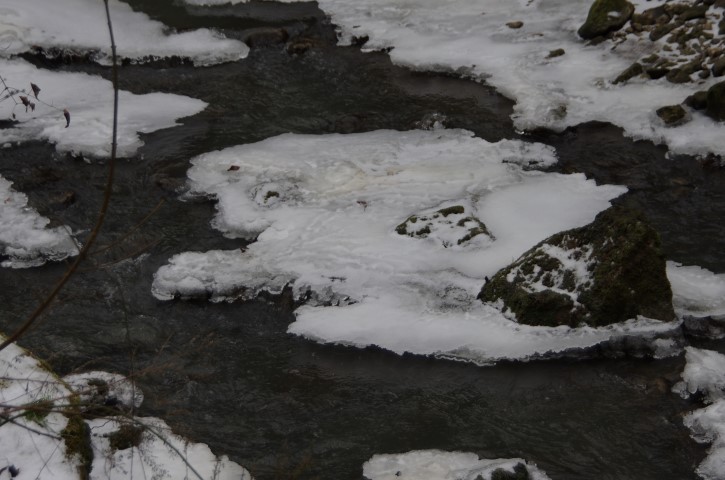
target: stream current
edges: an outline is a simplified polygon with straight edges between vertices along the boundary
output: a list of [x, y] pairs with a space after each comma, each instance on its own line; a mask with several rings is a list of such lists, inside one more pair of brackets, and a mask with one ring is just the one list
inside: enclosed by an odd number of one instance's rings
[[[491, 368], [413, 356], [400, 357], [374, 348], [360, 349], [316, 344], [285, 333], [294, 314], [289, 303], [269, 298], [237, 305], [155, 300], [149, 292], [153, 274], [173, 254], [190, 250], [241, 248], [241, 241], [226, 239], [208, 225], [215, 210], [211, 202], [181, 202], [175, 189], [183, 185], [190, 158], [206, 151], [257, 141], [282, 133], [353, 133], [384, 128], [406, 130], [431, 113], [445, 114], [447, 127], [468, 129], [484, 139], [520, 138], [553, 144], [560, 158], [556, 171], [581, 171], [600, 182], [628, 185], [630, 192], [618, 200], [641, 208], [660, 232], [667, 258], [724, 272], [725, 175], [723, 170], [688, 157], [666, 157], [666, 150], [646, 142], [633, 142], [611, 125], [588, 123], [561, 133], [537, 132], [521, 137], [511, 124], [512, 103], [484, 85], [447, 75], [412, 72], [392, 65], [385, 53], [361, 53], [357, 47], [335, 47], [334, 29], [314, 3], [280, 4], [265, 2], [215, 8], [182, 7], [170, 0], [132, 0], [132, 6], [177, 29], [213, 27], [236, 39], [256, 38], [249, 56], [239, 62], [200, 69], [174, 61], [121, 68], [120, 88], [137, 93], [160, 91], [192, 96], [210, 103], [207, 109], [176, 127], [144, 136], [145, 145], [135, 157], [119, 161], [111, 211], [98, 243], [100, 250], [66, 288], [50, 312], [21, 342], [61, 373], [101, 368], [133, 377], [147, 396], [139, 414], [163, 417], [177, 431], [248, 468], [257, 479], [289, 478], [360, 479], [363, 463], [375, 454], [434, 448], [475, 452], [485, 458], [521, 457], [534, 462], [553, 479], [696, 479], [694, 470], [705, 454], [682, 424], [682, 414], [697, 407], [669, 391], [685, 365], [682, 357], [659, 360], [617, 358], [500, 364]], [[93, 224], [105, 181], [106, 162], [56, 154], [52, 146], [38, 142], [2, 150], [0, 171], [43, 215], [82, 231]], [[0, 279], [0, 302], [5, 332], [18, 326], [66, 267], [58, 264], [25, 270], [3, 270]], [[74, 59], [27, 58], [47, 68], [109, 76], [109, 69]], [[309, 50], [292, 55], [274, 38], [279, 27], [310, 44]], [[68, 192], [74, 192], [74, 202], [62, 202]]]

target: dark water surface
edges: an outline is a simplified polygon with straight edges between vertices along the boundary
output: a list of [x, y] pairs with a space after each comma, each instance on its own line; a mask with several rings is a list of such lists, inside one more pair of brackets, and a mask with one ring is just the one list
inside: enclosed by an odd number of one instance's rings
[[[629, 358], [500, 365], [486, 368], [412, 356], [399, 357], [376, 349], [362, 350], [316, 344], [285, 334], [294, 312], [283, 302], [262, 300], [234, 305], [199, 302], [158, 302], [149, 294], [153, 273], [175, 252], [242, 247], [240, 241], [225, 239], [208, 225], [215, 209], [209, 202], [180, 202], [174, 188], [182, 185], [191, 156], [207, 151], [259, 140], [285, 132], [315, 133], [367, 131], [382, 128], [409, 129], [430, 113], [444, 113], [449, 127], [467, 128], [489, 141], [518, 137], [509, 119], [512, 104], [485, 86], [448, 76], [414, 73], [391, 65], [386, 54], [361, 54], [358, 49], [334, 47], [334, 32], [314, 3], [284, 5], [261, 3], [211, 9], [185, 8], [170, 1], [134, 0], [128, 3], [177, 29], [213, 26], [238, 39], [262, 33], [274, 39], [272, 28], [285, 28], [291, 35], [288, 44], [303, 40], [312, 46], [302, 54], [289, 55], [284, 44], [268, 40], [240, 62], [201, 69], [177, 63], [123, 67], [120, 87], [138, 93], [161, 91], [198, 97], [211, 104], [204, 112], [183, 121], [183, 125], [144, 136], [145, 145], [135, 158], [120, 160], [111, 213], [98, 245], [111, 247], [93, 256], [91, 265], [74, 278], [48, 316], [21, 343], [48, 360], [62, 374], [91, 367], [133, 375], [147, 395], [141, 414], [162, 417], [180, 432], [245, 466], [259, 479], [287, 478], [360, 479], [363, 465], [372, 455], [430, 448], [471, 451], [485, 457], [522, 457], [535, 462], [554, 479], [696, 479], [694, 471], [706, 450], [690, 439], [681, 415], [696, 407], [669, 392], [684, 366], [682, 358], [655, 361]], [[721, 253], [725, 214], [725, 174], [690, 158], [665, 159], [665, 149], [625, 139], [615, 127], [589, 123], [560, 134], [538, 132], [523, 138], [554, 144], [560, 155], [559, 171], [583, 171], [599, 181], [629, 185], [630, 191], [621, 201], [641, 207], [661, 233], [668, 258], [725, 272], [725, 255]], [[101, 162], [57, 155], [52, 147], [41, 143], [2, 150], [0, 170], [46, 216], [77, 229], [88, 229], [100, 202], [107, 167]], [[3, 270], [0, 279], [3, 331], [18, 325], [66, 266], [49, 265], [31, 270]], [[44, 62], [53, 68], [109, 75], [106, 68], [80, 63]], [[75, 192], [75, 203], [65, 207], [59, 200], [67, 191]]]

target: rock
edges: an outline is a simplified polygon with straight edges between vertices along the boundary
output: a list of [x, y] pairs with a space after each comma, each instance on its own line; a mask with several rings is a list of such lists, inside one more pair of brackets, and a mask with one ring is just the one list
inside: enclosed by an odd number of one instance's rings
[[498, 468], [494, 470], [491, 474], [491, 480], [529, 480], [530, 476], [528, 471], [526, 467], [523, 463], [518, 463], [513, 467], [513, 472], [502, 468]]
[[695, 72], [689, 64], [679, 68], [675, 68], [669, 71], [666, 76], [667, 80], [673, 83], [679, 84], [680, 83], [686, 83], [691, 81], [691, 74]]
[[599, 214], [591, 225], [555, 234], [532, 248], [513, 263], [498, 272], [482, 289], [478, 298], [486, 302], [503, 301], [504, 311], [511, 311], [519, 323], [550, 326], [587, 324], [591, 326], [601, 326], [624, 321], [641, 315], [658, 320], [669, 321], [675, 317], [672, 305], [672, 291], [666, 275], [665, 262], [657, 232], [648, 224], [641, 213], [622, 207], [615, 206]]
[[659, 25], [652, 30], [651, 31], [649, 37], [651, 41], [656, 41], [662, 38], [676, 28], [676, 25], [672, 23], [665, 23]]
[[686, 98], [684, 104], [696, 110], [704, 110], [707, 106], [707, 91], [699, 91], [691, 95]]
[[424, 212], [408, 217], [405, 221], [398, 225], [395, 230], [398, 234], [416, 238], [430, 238], [440, 243], [446, 248], [453, 246], [462, 246], [467, 244], [475, 238], [477, 243], [489, 243], [495, 239], [482, 221], [470, 214], [463, 205], [454, 205], [432, 211]]
[[711, 71], [713, 75], [713, 76], [718, 77], [722, 76], [725, 72], [725, 57], [721, 57], [714, 61]]
[[705, 17], [710, 5], [704, 4], [689, 8], [683, 12], [678, 16], [678, 20], [683, 21], [687, 21], [699, 18], [705, 18]]
[[640, 75], [644, 72], [643, 68], [641, 64], [636, 62], [619, 74], [613, 82], [615, 84], [622, 83], [627, 81], [636, 76]]
[[725, 120], [725, 81], [712, 85], [707, 92], [707, 101], [706, 114], [712, 118], [719, 121]]
[[658, 79], [663, 77], [667, 75], [670, 71], [670, 69], [665, 67], [652, 67], [645, 70], [645, 72], [650, 79]]
[[288, 32], [283, 28], [274, 28], [267, 27], [263, 28], [254, 29], [244, 40], [247, 45], [251, 48], [254, 48], [284, 44], [288, 40], [289, 36]]
[[565, 54], [565, 50], [561, 48], [553, 50], [551, 50], [547, 56], [547, 58], [555, 58], [561, 56], [563, 56]]
[[578, 33], [581, 38], [588, 40], [620, 29], [628, 22], [634, 11], [634, 6], [626, 0], [595, 0], [590, 9], [585, 23], [579, 28]]
[[523, 26], [523, 22], [521, 21], [514, 21], [506, 23], [506, 26], [512, 29], [518, 29], [522, 27]]
[[662, 21], [669, 21], [670, 17], [663, 6], [652, 8], [645, 10], [640, 14], [632, 14], [632, 22], [637, 23], [643, 25], [653, 25], [661, 22]]
[[671, 105], [662, 107], [656, 110], [656, 114], [663, 121], [666, 126], [672, 127], [681, 125], [690, 120], [690, 118], [686, 110], [680, 105]]

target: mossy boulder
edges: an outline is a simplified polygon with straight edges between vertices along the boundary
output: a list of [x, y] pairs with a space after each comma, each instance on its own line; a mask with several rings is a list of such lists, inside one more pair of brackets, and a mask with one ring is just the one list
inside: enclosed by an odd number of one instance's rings
[[620, 29], [628, 22], [634, 11], [634, 6], [626, 0], [595, 0], [590, 9], [585, 23], [579, 28], [578, 33], [580, 37], [586, 40], [592, 39]]
[[661, 251], [659, 236], [640, 213], [623, 207], [613, 207], [598, 215], [592, 224], [555, 234], [529, 250], [513, 263], [501, 270], [482, 288], [478, 298], [486, 302], [503, 301], [504, 310], [514, 314], [518, 322], [533, 325], [557, 326], [561, 325], [576, 326], [580, 325], [603, 326], [628, 320], [639, 315], [665, 321], [674, 319], [671, 288], [665, 272], [665, 259]]
[[687, 97], [684, 102], [686, 105], [696, 110], [704, 110], [707, 106], [707, 91], [698, 91], [693, 94]]
[[616, 84], [625, 82], [631, 79], [644, 73], [643, 67], [639, 62], [635, 62], [616, 77], [613, 83]]
[[666, 126], [672, 127], [681, 125], [690, 120], [690, 117], [685, 109], [680, 105], [668, 105], [660, 108], [656, 110], [656, 114]]
[[468, 208], [461, 205], [454, 205], [443, 208], [419, 213], [409, 217], [395, 228], [396, 233], [415, 238], [429, 238], [441, 243], [443, 247], [465, 246], [475, 239], [479, 245], [491, 242], [495, 239], [482, 221], [470, 213]]
[[719, 121], [725, 120], [725, 80], [724, 82], [720, 82], [710, 87], [707, 92], [707, 101], [706, 114], [712, 118]]

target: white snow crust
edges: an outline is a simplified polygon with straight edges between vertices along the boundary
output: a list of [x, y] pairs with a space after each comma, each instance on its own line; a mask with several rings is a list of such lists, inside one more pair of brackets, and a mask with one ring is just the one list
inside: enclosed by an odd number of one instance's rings
[[[110, 157], [113, 109], [113, 91], [111, 82], [98, 77], [80, 73], [53, 72], [38, 68], [22, 60], [0, 60], [0, 73], [9, 86], [27, 90], [26, 96], [36, 104], [35, 111], [26, 111], [22, 104], [15, 105], [10, 98], [0, 104], [0, 118], [9, 118], [14, 113], [18, 121], [12, 128], [0, 129], [0, 144], [33, 140], [46, 140], [56, 145], [58, 151], [102, 157]], [[177, 119], [199, 113], [208, 105], [203, 101], [179, 95], [159, 93], [137, 95], [124, 91], [119, 91], [118, 140], [118, 153], [120, 157], [133, 155], [143, 144], [138, 135], [177, 125]], [[39, 86], [41, 91], [36, 100], [29, 89], [31, 82]], [[68, 129], [62, 111], [65, 107], [70, 111], [71, 121]]]
[[[308, 304], [298, 309], [288, 332], [316, 340], [361, 346], [376, 345], [400, 354], [406, 352], [435, 355], [484, 363], [506, 358], [524, 359], [550, 352], [587, 347], [620, 335], [658, 335], [672, 330], [676, 325], [642, 318], [607, 328], [529, 327], [505, 318], [498, 309], [475, 300], [484, 280], [535, 244], [554, 233], [588, 223], [626, 189], [618, 186], [598, 186], [581, 175], [561, 175], [522, 170], [518, 164], [536, 158], [550, 162], [555, 158], [551, 147], [515, 141], [489, 143], [463, 130], [407, 131], [384, 131], [347, 135], [287, 135], [198, 156], [188, 174], [192, 194], [210, 196], [218, 201], [214, 226], [230, 237], [257, 238], [246, 250], [189, 252], [176, 255], [156, 272], [152, 288], [156, 298], [203, 297], [218, 301], [253, 298], [261, 291], [279, 292], [289, 283], [298, 299], [310, 291]], [[437, 239], [413, 238], [396, 233], [395, 227], [415, 213], [461, 204], [486, 225], [496, 240], [447, 248]]]
[[49, 220], [27, 205], [27, 196], [12, 189], [11, 183], [0, 175], [0, 253], [7, 258], [0, 263], [1, 267], [22, 268], [38, 266], [43, 264], [47, 261], [59, 261], [71, 256], [77, 255], [78, 249], [70, 231], [67, 227], [48, 228]]
[[[30, 478], [38, 480], [79, 480], [81, 459], [74, 455], [66, 456], [66, 444], [61, 434], [69, 419], [61, 412], [73, 406], [72, 398], [78, 392], [82, 401], [87, 391], [83, 383], [90, 378], [104, 378], [117, 387], [129, 386], [129, 381], [118, 375], [102, 372], [90, 372], [69, 377], [71, 385], [59, 379], [26, 351], [12, 343], [0, 353], [0, 409], [13, 420], [0, 425], [0, 468], [12, 465], [20, 471], [18, 478]], [[153, 478], [157, 480], [173, 480], [198, 478], [220, 480], [252, 480], [249, 472], [224, 456], [216, 457], [205, 444], [192, 443], [174, 434], [162, 420], [154, 418], [134, 417], [129, 415], [85, 420], [91, 430], [91, 445], [94, 455], [93, 466], [90, 476], [91, 480], [126, 480], [130, 478]], [[111, 451], [109, 435], [118, 430], [122, 424], [142, 426], [144, 430], [139, 446], [117, 451]], [[1, 478], [9, 478], [7, 470]], [[139, 398], [124, 398], [133, 402]], [[6, 338], [0, 335], [0, 342]], [[49, 407], [53, 410], [46, 415]], [[73, 387], [81, 389], [76, 392]]]
[[[694, 91], [704, 89], [721, 79], [711, 78], [687, 84], [672, 84], [664, 78], [657, 80], [633, 79], [623, 84], [613, 84], [614, 78], [642, 56], [660, 50], [667, 39], [652, 42], [631, 36], [625, 41], [616, 45], [610, 40], [594, 46], [585, 45], [576, 32], [586, 19], [592, 0], [397, 0], [319, 0], [320, 6], [339, 28], [340, 44], [350, 44], [353, 37], [370, 37], [364, 48], [371, 50], [393, 48], [389, 55], [395, 63], [418, 70], [450, 71], [486, 81], [504, 95], [516, 101], [513, 117], [516, 127], [522, 130], [543, 127], [559, 130], [588, 121], [604, 121], [623, 127], [627, 136], [667, 144], [673, 152], [694, 154], [725, 153], [725, 127], [699, 113], [693, 113], [693, 121], [678, 127], [665, 127], [654, 113], [658, 107], [680, 103]], [[637, 1], [637, 11], [656, 6], [662, 1]], [[505, 25], [515, 20], [523, 21], [523, 27], [515, 30]], [[550, 51], [563, 48], [566, 54], [548, 59]]]
[[[80, 53], [91, 52], [95, 60], [103, 64], [111, 64], [110, 39], [103, 2], [94, 0], [3, 0], [0, 10], [0, 56], [14, 55], [30, 51], [37, 46], [45, 50], [56, 49]], [[225, 38], [219, 33], [206, 29], [201, 29], [180, 33], [168, 32], [168, 27], [140, 12], [134, 12], [128, 4], [115, 0], [110, 0], [109, 4], [118, 56], [140, 61], [176, 56], [192, 59], [196, 65], [206, 65], [237, 60], [245, 57], [250, 49], [240, 41]]]
[[717, 274], [698, 266], [684, 266], [678, 263], [670, 261], [667, 264], [667, 275], [673, 291], [673, 304], [677, 313], [681, 315], [687, 314], [699, 317], [710, 316], [720, 316], [725, 315], [725, 274]]
[[697, 473], [705, 480], [722, 480], [725, 476], [725, 356], [718, 352], [690, 347], [686, 347], [686, 367], [682, 374], [683, 381], [674, 387], [675, 391], [686, 397], [697, 392], [704, 395], [704, 401], [710, 405], [687, 414], [684, 419], [684, 424], [689, 428], [694, 439], [699, 442], [711, 444], [707, 456], [700, 464], [697, 469]]
[[524, 464], [527, 468], [530, 480], [549, 480], [548, 476], [534, 465], [528, 463], [522, 459], [480, 459], [475, 453], [457, 452], [449, 452], [437, 450], [410, 451], [402, 454], [383, 454], [375, 455], [363, 465], [363, 476], [369, 480], [445, 480], [449, 479], [466, 480], [491, 480], [492, 473], [499, 468], [511, 472], [517, 464]]

